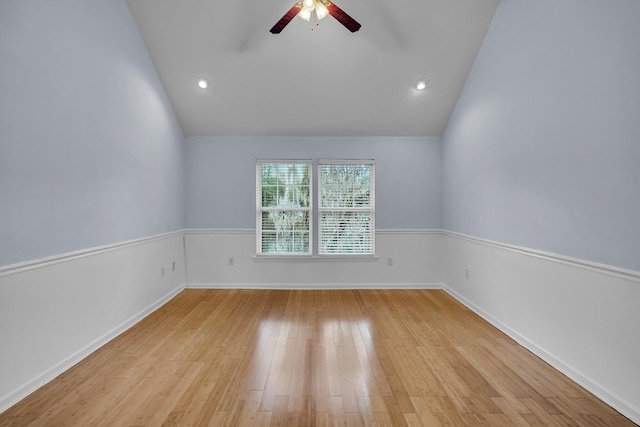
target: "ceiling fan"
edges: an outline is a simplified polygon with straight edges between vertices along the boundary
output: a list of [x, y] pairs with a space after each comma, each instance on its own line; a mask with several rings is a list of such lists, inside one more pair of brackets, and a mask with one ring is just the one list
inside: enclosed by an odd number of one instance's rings
[[285, 27], [296, 15], [307, 21], [311, 21], [314, 11], [318, 21], [330, 14], [350, 31], [355, 32], [359, 30], [361, 25], [341, 9], [329, 0], [304, 0], [295, 4], [270, 30], [271, 33], [276, 34], [280, 33]]

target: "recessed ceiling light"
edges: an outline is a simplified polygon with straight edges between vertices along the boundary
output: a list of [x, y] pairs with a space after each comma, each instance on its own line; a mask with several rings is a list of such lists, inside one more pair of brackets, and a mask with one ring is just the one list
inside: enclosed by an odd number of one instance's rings
[[199, 88], [204, 89], [208, 88], [210, 84], [209, 83], [207, 79], [203, 78], [199, 78], [197, 82]]
[[424, 91], [428, 86], [428, 82], [426, 78], [419, 78], [414, 84], [414, 89], [417, 91]]

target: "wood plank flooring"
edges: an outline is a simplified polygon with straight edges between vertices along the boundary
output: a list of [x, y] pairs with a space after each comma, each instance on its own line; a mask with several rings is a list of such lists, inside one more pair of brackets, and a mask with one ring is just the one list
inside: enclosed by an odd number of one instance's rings
[[570, 426], [633, 426], [633, 423], [520, 346], [440, 290], [343, 290], [339, 291], [185, 290], [163, 307], [59, 377], [0, 415], [0, 426], [370, 426], [460, 426], [465, 425]]

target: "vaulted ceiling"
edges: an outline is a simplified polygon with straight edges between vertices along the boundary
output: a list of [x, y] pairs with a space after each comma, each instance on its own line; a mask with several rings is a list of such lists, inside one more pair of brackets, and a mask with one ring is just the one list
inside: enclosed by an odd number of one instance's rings
[[[336, 4], [363, 25], [358, 32], [352, 33], [330, 16], [320, 21], [317, 26], [296, 18], [277, 36], [268, 31], [296, 1], [289, 0], [128, 0], [128, 4], [152, 58], [186, 136], [223, 135], [282, 135], [329, 136], [372, 135], [391, 136], [414, 135], [435, 136], [442, 135], [497, 6], [499, 0], [336, 0]], [[421, 77], [427, 77], [429, 85], [426, 91], [416, 92], [412, 84]], [[213, 83], [208, 90], [201, 90], [196, 83], [201, 76]]]

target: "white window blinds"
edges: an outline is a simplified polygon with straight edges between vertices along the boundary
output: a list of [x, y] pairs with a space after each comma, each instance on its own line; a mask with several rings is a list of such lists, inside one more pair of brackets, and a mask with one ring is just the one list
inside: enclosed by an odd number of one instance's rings
[[374, 161], [321, 160], [318, 165], [319, 183], [318, 225], [319, 246], [318, 251], [320, 255], [346, 254], [357, 255], [370, 255], [375, 253], [375, 218]]
[[312, 191], [311, 172], [312, 164], [311, 160], [282, 162], [274, 161], [258, 161], [256, 170], [257, 228], [257, 254], [275, 254], [310, 255], [312, 251]]

